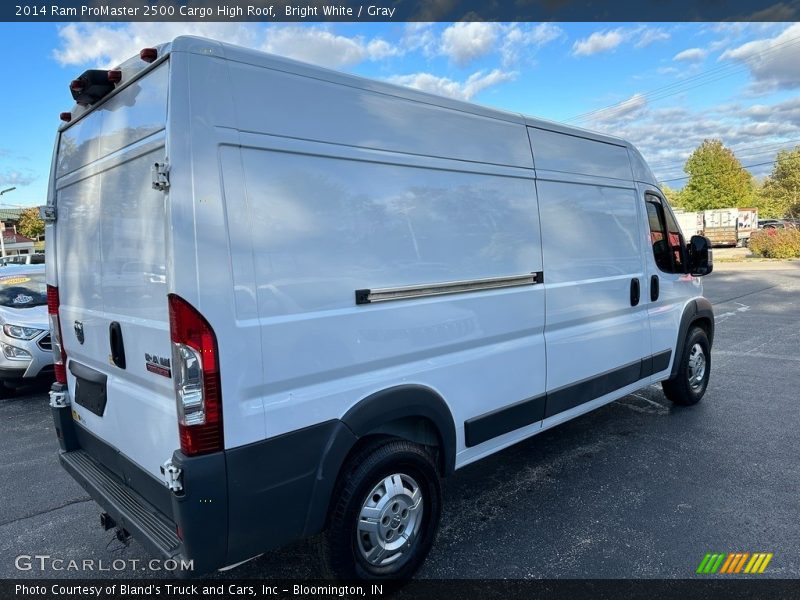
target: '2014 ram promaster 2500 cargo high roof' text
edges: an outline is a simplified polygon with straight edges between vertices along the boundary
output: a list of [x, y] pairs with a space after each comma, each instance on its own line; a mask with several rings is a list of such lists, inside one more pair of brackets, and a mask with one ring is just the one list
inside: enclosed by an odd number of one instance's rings
[[641, 154], [623, 140], [343, 74], [204, 39], [180, 37], [108, 71], [88, 71], [70, 85], [77, 104], [59, 130], [46, 215], [48, 296], [58, 379], [51, 394], [63, 465], [103, 508], [105, 527], [120, 527], [157, 554], [193, 560], [196, 573], [237, 563], [295, 539], [325, 531], [323, 547], [333, 573], [342, 577], [409, 577], [421, 565], [434, 539], [441, 509], [440, 476], [656, 381], [677, 404], [697, 403], [706, 390], [715, 321], [698, 277], [712, 270], [707, 240], [694, 236], [688, 245]]

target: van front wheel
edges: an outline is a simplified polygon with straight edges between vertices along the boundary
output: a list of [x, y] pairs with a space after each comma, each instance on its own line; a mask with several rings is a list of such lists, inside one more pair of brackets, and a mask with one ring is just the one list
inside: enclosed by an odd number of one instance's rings
[[352, 457], [344, 469], [338, 489], [338, 497], [333, 498], [328, 530], [322, 543], [322, 549], [330, 575], [342, 579], [406, 579], [411, 577], [423, 563], [434, 541], [441, 511], [441, 483], [435, 463], [430, 453], [422, 446], [398, 439], [393, 439], [376, 446], [372, 446]]
[[696, 404], [703, 397], [708, 384], [711, 366], [710, 348], [707, 335], [704, 330], [698, 327], [694, 327], [690, 330], [681, 353], [676, 359], [681, 361], [674, 377], [661, 383], [665, 394], [673, 403], [686, 406]]

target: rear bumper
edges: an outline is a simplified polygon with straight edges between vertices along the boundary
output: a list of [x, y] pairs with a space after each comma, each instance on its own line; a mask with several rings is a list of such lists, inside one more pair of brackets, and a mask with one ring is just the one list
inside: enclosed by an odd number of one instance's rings
[[193, 562], [193, 570], [175, 573], [188, 576], [206, 573], [247, 559], [296, 539], [317, 533], [324, 525], [331, 493], [341, 464], [356, 438], [344, 424], [335, 420], [250, 445], [203, 456], [188, 457], [179, 451], [174, 452], [171, 463], [181, 469], [183, 491], [175, 493], [132, 461], [73, 421], [69, 406], [51, 408], [61, 448], [60, 463], [106, 512], [155, 556]]
[[192, 565], [190, 570], [176, 571], [174, 575], [189, 576], [210, 572], [227, 564], [227, 504], [225, 458], [223, 452], [190, 459], [175, 451], [172, 462], [184, 470], [184, 492], [177, 494], [171, 492], [162, 481], [156, 479], [116, 450], [73, 421], [70, 407], [51, 408], [62, 452], [59, 457], [60, 463], [114, 521], [118, 527], [124, 528], [153, 555]]
[[131, 534], [151, 552], [165, 558], [179, 558], [182, 553], [182, 541], [177, 537], [175, 525], [151, 505], [99, 464], [83, 448], [60, 454], [60, 463], [105, 511], [111, 515], [119, 527], [126, 529]]

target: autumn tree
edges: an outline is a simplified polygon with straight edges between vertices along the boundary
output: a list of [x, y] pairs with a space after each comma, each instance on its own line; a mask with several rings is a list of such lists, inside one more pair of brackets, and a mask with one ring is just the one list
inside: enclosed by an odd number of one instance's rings
[[23, 210], [20, 214], [19, 221], [17, 227], [17, 232], [34, 240], [44, 233], [45, 226], [44, 221], [40, 218], [38, 208], [32, 207]]
[[683, 190], [677, 190], [672, 188], [665, 183], [661, 182], [660, 186], [661, 190], [669, 203], [673, 208], [680, 209], [684, 208]]
[[684, 208], [688, 210], [703, 210], [733, 207], [749, 207], [755, 202], [752, 175], [741, 164], [732, 151], [724, 146], [720, 140], [706, 140], [690, 155], [683, 169], [689, 176], [688, 182], [681, 193]]
[[781, 218], [785, 216], [795, 216], [800, 215], [800, 145], [791, 150], [782, 150], [778, 152], [772, 172], [765, 181], [758, 198], [759, 216], [771, 218]]

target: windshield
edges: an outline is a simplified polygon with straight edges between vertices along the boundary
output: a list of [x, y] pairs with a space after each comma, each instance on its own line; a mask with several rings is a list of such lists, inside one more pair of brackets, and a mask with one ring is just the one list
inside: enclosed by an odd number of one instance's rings
[[47, 301], [45, 273], [19, 273], [17, 274], [6, 274], [0, 275], [0, 306], [15, 308], [28, 308], [45, 305]]

